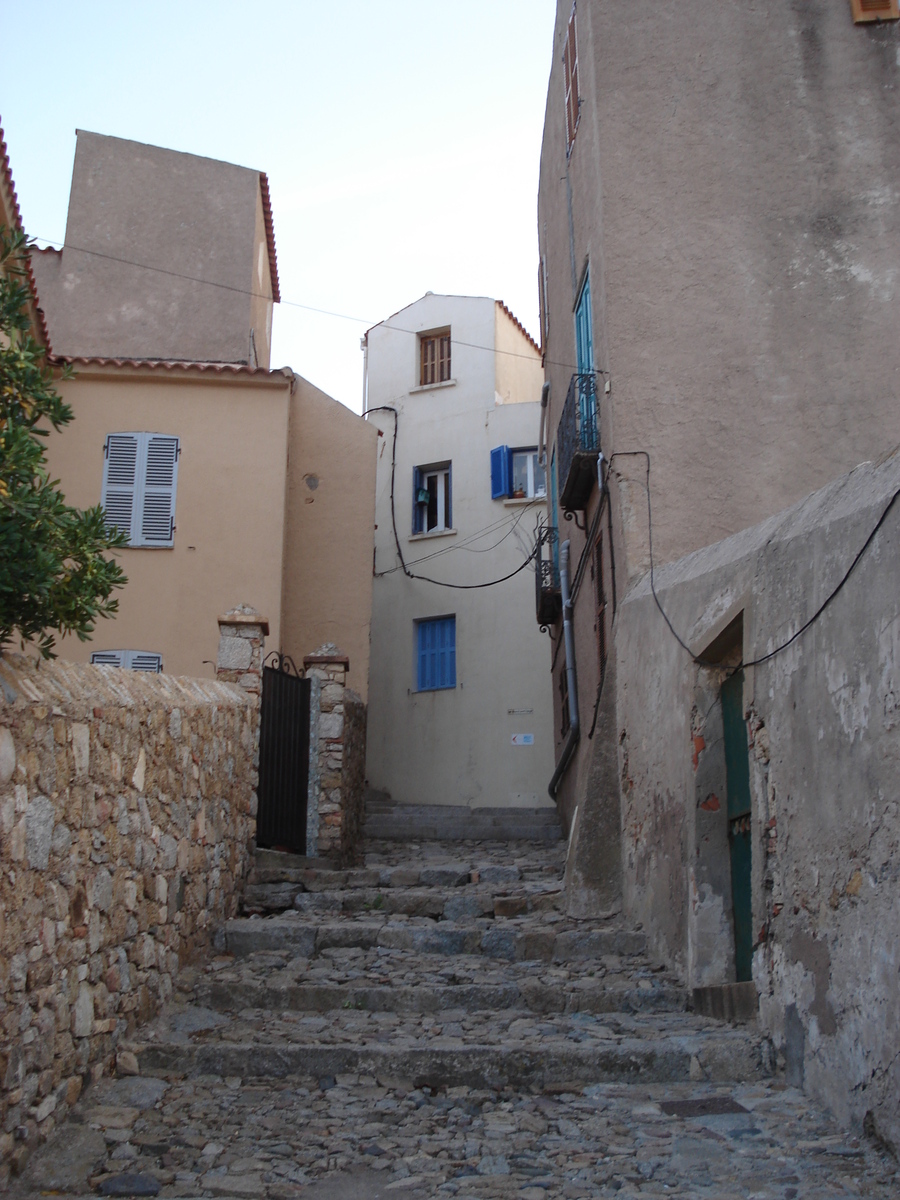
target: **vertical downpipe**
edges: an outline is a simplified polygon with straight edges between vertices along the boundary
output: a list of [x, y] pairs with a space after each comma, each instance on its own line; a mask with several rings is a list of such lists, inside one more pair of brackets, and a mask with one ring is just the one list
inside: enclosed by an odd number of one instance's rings
[[567, 676], [568, 703], [570, 727], [557, 765], [548, 788], [550, 796], [555, 800], [560, 782], [567, 768], [579, 738], [580, 728], [575, 661], [574, 638], [572, 624], [573, 609], [569, 587], [569, 561], [570, 543], [568, 539], [560, 547], [560, 582], [562, 603], [565, 662], [565, 669]]

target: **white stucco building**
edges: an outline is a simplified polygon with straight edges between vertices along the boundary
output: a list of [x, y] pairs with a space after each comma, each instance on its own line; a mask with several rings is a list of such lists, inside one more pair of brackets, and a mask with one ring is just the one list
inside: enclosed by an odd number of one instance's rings
[[[546, 676], [550, 663], [550, 642], [535, 623], [535, 575], [530, 556], [537, 522], [544, 517], [546, 486], [537, 454], [542, 376], [540, 350], [504, 304], [488, 298], [428, 294], [371, 329], [364, 342], [367, 364], [366, 411], [379, 430], [367, 768], [368, 783], [401, 804], [538, 808], [553, 806], [546, 789], [553, 770], [552, 707]], [[489, 584], [517, 572], [510, 578], [489, 587], [440, 586]]]

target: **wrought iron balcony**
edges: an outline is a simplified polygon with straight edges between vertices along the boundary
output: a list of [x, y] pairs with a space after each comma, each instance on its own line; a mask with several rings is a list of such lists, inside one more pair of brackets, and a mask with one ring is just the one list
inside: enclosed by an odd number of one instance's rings
[[537, 532], [535, 567], [536, 591], [536, 615], [538, 623], [542, 630], [546, 630], [559, 619], [562, 609], [560, 584], [556, 550], [558, 539], [557, 529], [551, 526], [540, 525]]
[[574, 374], [571, 379], [557, 432], [557, 462], [559, 485], [559, 504], [563, 511], [584, 510], [596, 479], [596, 464], [600, 451], [600, 424], [596, 374]]

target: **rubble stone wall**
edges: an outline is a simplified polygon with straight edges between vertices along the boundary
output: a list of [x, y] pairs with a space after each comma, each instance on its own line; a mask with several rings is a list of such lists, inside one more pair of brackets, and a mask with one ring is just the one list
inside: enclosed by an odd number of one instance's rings
[[10, 1165], [16, 1169], [77, 1097], [84, 1082], [101, 1075], [114, 1054], [118, 1038], [152, 1016], [171, 993], [178, 965], [208, 950], [216, 927], [236, 913], [255, 828], [255, 776], [256, 698], [230, 684], [59, 662], [43, 663], [12, 655], [0, 658], [0, 1184]]

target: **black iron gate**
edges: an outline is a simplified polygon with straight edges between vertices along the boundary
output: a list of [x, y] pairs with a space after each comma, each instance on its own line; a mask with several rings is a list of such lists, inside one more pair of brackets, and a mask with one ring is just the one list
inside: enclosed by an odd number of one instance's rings
[[311, 681], [300, 676], [291, 658], [274, 651], [264, 662], [261, 709], [257, 830], [257, 846], [306, 854], [307, 799], [310, 738], [310, 701]]

